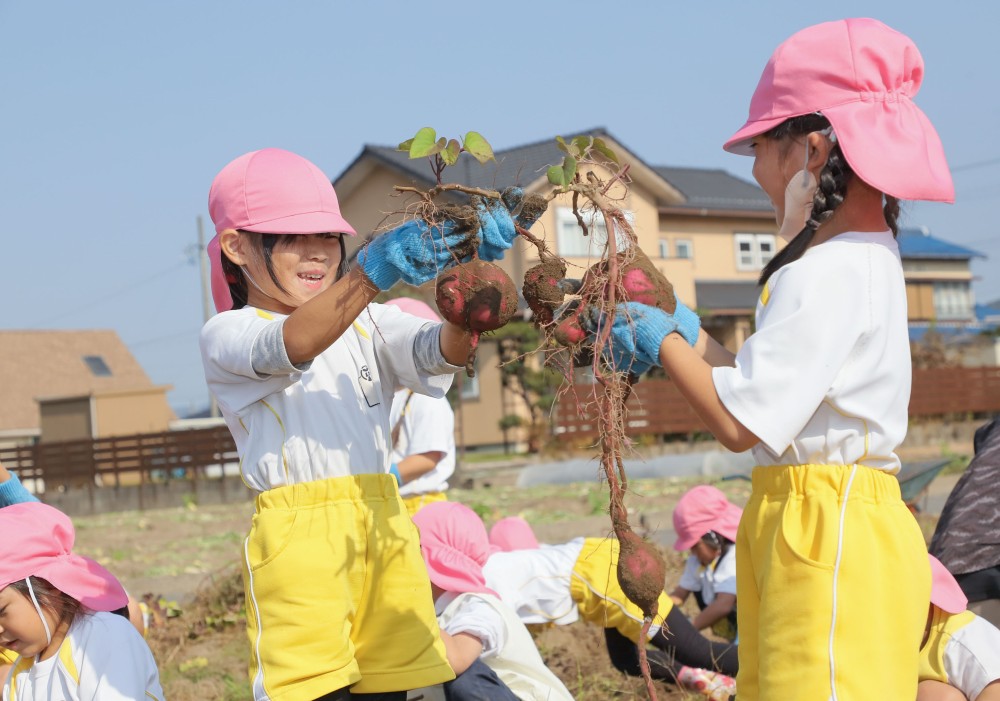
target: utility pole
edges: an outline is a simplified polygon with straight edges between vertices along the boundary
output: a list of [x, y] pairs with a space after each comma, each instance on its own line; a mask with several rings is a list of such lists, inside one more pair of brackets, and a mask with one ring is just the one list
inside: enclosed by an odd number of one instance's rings
[[[197, 215], [197, 238], [198, 252], [201, 276], [201, 285], [203, 309], [203, 319], [206, 323], [212, 316], [212, 307], [210, 291], [210, 268], [204, 236], [202, 215]], [[209, 392], [210, 405], [209, 414], [212, 418], [220, 417], [220, 414], [216, 398]]]

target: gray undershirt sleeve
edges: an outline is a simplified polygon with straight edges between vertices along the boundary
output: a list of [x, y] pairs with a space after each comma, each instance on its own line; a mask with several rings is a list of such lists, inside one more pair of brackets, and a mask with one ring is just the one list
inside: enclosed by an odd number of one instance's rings
[[437, 323], [428, 323], [419, 330], [415, 338], [414, 347], [415, 366], [418, 371], [426, 375], [437, 375], [454, 374], [464, 368], [450, 364], [441, 353], [440, 337], [443, 324]]
[[311, 365], [312, 360], [296, 365], [292, 364], [288, 357], [283, 338], [283, 329], [284, 319], [279, 323], [268, 324], [257, 337], [251, 352], [251, 361], [254, 371], [261, 376], [284, 375], [307, 370]]

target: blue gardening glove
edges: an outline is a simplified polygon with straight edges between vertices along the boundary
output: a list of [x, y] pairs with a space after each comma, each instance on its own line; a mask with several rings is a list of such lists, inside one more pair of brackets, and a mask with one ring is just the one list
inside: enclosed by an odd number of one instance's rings
[[[658, 308], [635, 302], [629, 302], [618, 304], [609, 339], [609, 347], [605, 352], [616, 369], [640, 375], [652, 367], [661, 365], [659, 355], [661, 343], [669, 333], [678, 332], [692, 347], [697, 340], [701, 322], [697, 315], [678, 300], [675, 312], [671, 315]], [[596, 335], [606, 322], [600, 313], [591, 313], [589, 320], [590, 332]]]
[[436, 277], [440, 271], [454, 265], [456, 257], [463, 262], [472, 256], [475, 241], [469, 237], [469, 231], [457, 232], [454, 222], [447, 220], [435, 228], [422, 220], [413, 220], [372, 239], [358, 252], [357, 261], [371, 281], [381, 290], [388, 290], [397, 282], [402, 280], [411, 285], [418, 286]]
[[388, 473], [396, 479], [397, 487], [402, 486], [402, 480], [400, 472], [396, 463], [391, 463]]
[[529, 207], [526, 212], [521, 210], [524, 197], [524, 191], [518, 187], [511, 187], [501, 192], [501, 200], [479, 200], [476, 206], [481, 225], [477, 233], [481, 242], [478, 249], [479, 258], [488, 261], [494, 261], [502, 258], [506, 250], [510, 249], [517, 234], [515, 224], [527, 229], [531, 227], [544, 211], [544, 207]]

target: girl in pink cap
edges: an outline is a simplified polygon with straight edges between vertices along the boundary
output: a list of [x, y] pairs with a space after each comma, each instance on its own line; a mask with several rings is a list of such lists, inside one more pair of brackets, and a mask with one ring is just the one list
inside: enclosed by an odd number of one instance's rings
[[71, 553], [75, 535], [70, 519], [58, 510], [38, 502], [27, 502], [0, 509], [0, 531], [6, 535], [0, 541], [0, 646], [18, 654], [3, 689], [4, 701], [27, 701], [57, 699], [72, 701], [123, 701], [127, 699], [163, 699], [156, 664], [146, 643], [124, 614], [111, 613], [125, 608], [127, 597], [119, 582], [97, 562]]
[[758, 465], [736, 541], [740, 668], [737, 683], [740, 699], [914, 699], [917, 657], [931, 581], [921, 531], [899, 496], [897, 448], [906, 434], [911, 375], [904, 276], [895, 236], [900, 199], [953, 202], [954, 190], [941, 143], [929, 120], [913, 101], [924, 76], [922, 57], [910, 38], [873, 19], [848, 19], [807, 27], [776, 48], [751, 99], [748, 121], [724, 144], [727, 151], [754, 156], [753, 175], [774, 205], [780, 233], [789, 243], [762, 269], [755, 332], [734, 356], [700, 331], [697, 316], [682, 305], [674, 315], [635, 303], [624, 304], [612, 331], [614, 356], [663, 367], [717, 439], [734, 452], [752, 449]]
[[701, 612], [691, 620], [696, 631], [710, 627], [718, 635], [734, 642], [737, 636], [736, 604], [737, 600], [735, 541], [742, 510], [730, 502], [718, 488], [708, 485], [701, 485], [691, 489], [682, 496], [673, 512], [673, 522], [677, 537], [673, 548], [678, 551], [691, 551], [677, 587], [669, 594], [676, 604], [682, 605], [693, 592]]
[[[411, 516], [426, 504], [447, 499], [448, 480], [454, 473], [456, 464], [455, 421], [454, 412], [447, 397], [431, 397], [401, 386], [394, 394], [390, 413], [392, 464], [390, 470], [398, 479], [403, 502]], [[436, 323], [442, 320], [429, 305], [417, 299], [402, 297], [389, 300], [385, 304], [394, 306], [409, 314]]]
[[530, 634], [513, 609], [505, 603], [487, 586], [483, 570], [491, 551], [486, 529], [478, 515], [467, 506], [452, 502], [437, 502], [426, 505], [412, 518], [420, 533], [420, 545], [433, 591], [434, 604], [448, 656], [457, 678], [445, 685], [444, 692], [448, 701], [475, 701], [482, 699], [501, 701], [572, 701], [572, 697], [564, 685], [545, 665]]
[[442, 398], [467, 357], [470, 337], [461, 327], [421, 319], [392, 306], [371, 303], [377, 295], [401, 281], [414, 285], [425, 283], [475, 249], [484, 260], [497, 260], [511, 246], [517, 230], [507, 207], [516, 208], [524, 193], [507, 190], [504, 200], [477, 202], [475, 221], [410, 222], [375, 237], [358, 253], [356, 267], [348, 270], [344, 238], [356, 233], [342, 215], [332, 182], [312, 162], [287, 151], [271, 148], [248, 153], [227, 164], [212, 182], [208, 205], [217, 234], [208, 247], [217, 314], [201, 330], [201, 351], [207, 382], [233, 435], [246, 485], [257, 492], [255, 516], [243, 549], [251, 680], [255, 700], [303, 701], [360, 698], [401, 701], [408, 689], [453, 678], [437, 628], [415, 532], [390, 471], [390, 408], [396, 387]]
[[1000, 701], [1000, 630], [984, 619], [967, 610], [968, 601], [957, 581], [938, 559], [930, 555], [932, 582], [930, 602], [920, 655], [918, 701]]

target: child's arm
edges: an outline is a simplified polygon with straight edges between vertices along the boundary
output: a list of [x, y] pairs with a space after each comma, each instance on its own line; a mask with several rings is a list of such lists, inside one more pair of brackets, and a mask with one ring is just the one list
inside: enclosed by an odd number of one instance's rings
[[426, 474], [434, 469], [445, 456], [445, 453], [441, 451], [429, 451], [410, 455], [396, 463], [402, 480], [403, 485]]
[[680, 606], [686, 601], [691, 592], [681, 586], [677, 586], [669, 595], [676, 605]]
[[442, 630], [440, 633], [445, 646], [448, 661], [456, 675], [463, 674], [482, 653], [483, 647], [480, 639], [468, 633], [463, 632], [451, 635]]
[[692, 619], [692, 624], [696, 630], [700, 630], [709, 627], [717, 621], [730, 614], [736, 603], [736, 596], [732, 594], [721, 593], [716, 595], [715, 599]]
[[759, 438], [733, 416], [719, 398], [712, 376], [712, 365], [678, 333], [669, 333], [662, 341], [659, 351], [660, 362], [680, 391], [716, 438], [728, 449], [734, 452], [742, 452], [759, 443]]
[[25, 502], [38, 501], [38, 499], [25, 489], [16, 476], [11, 473], [0, 463], [0, 507], [4, 507]]

